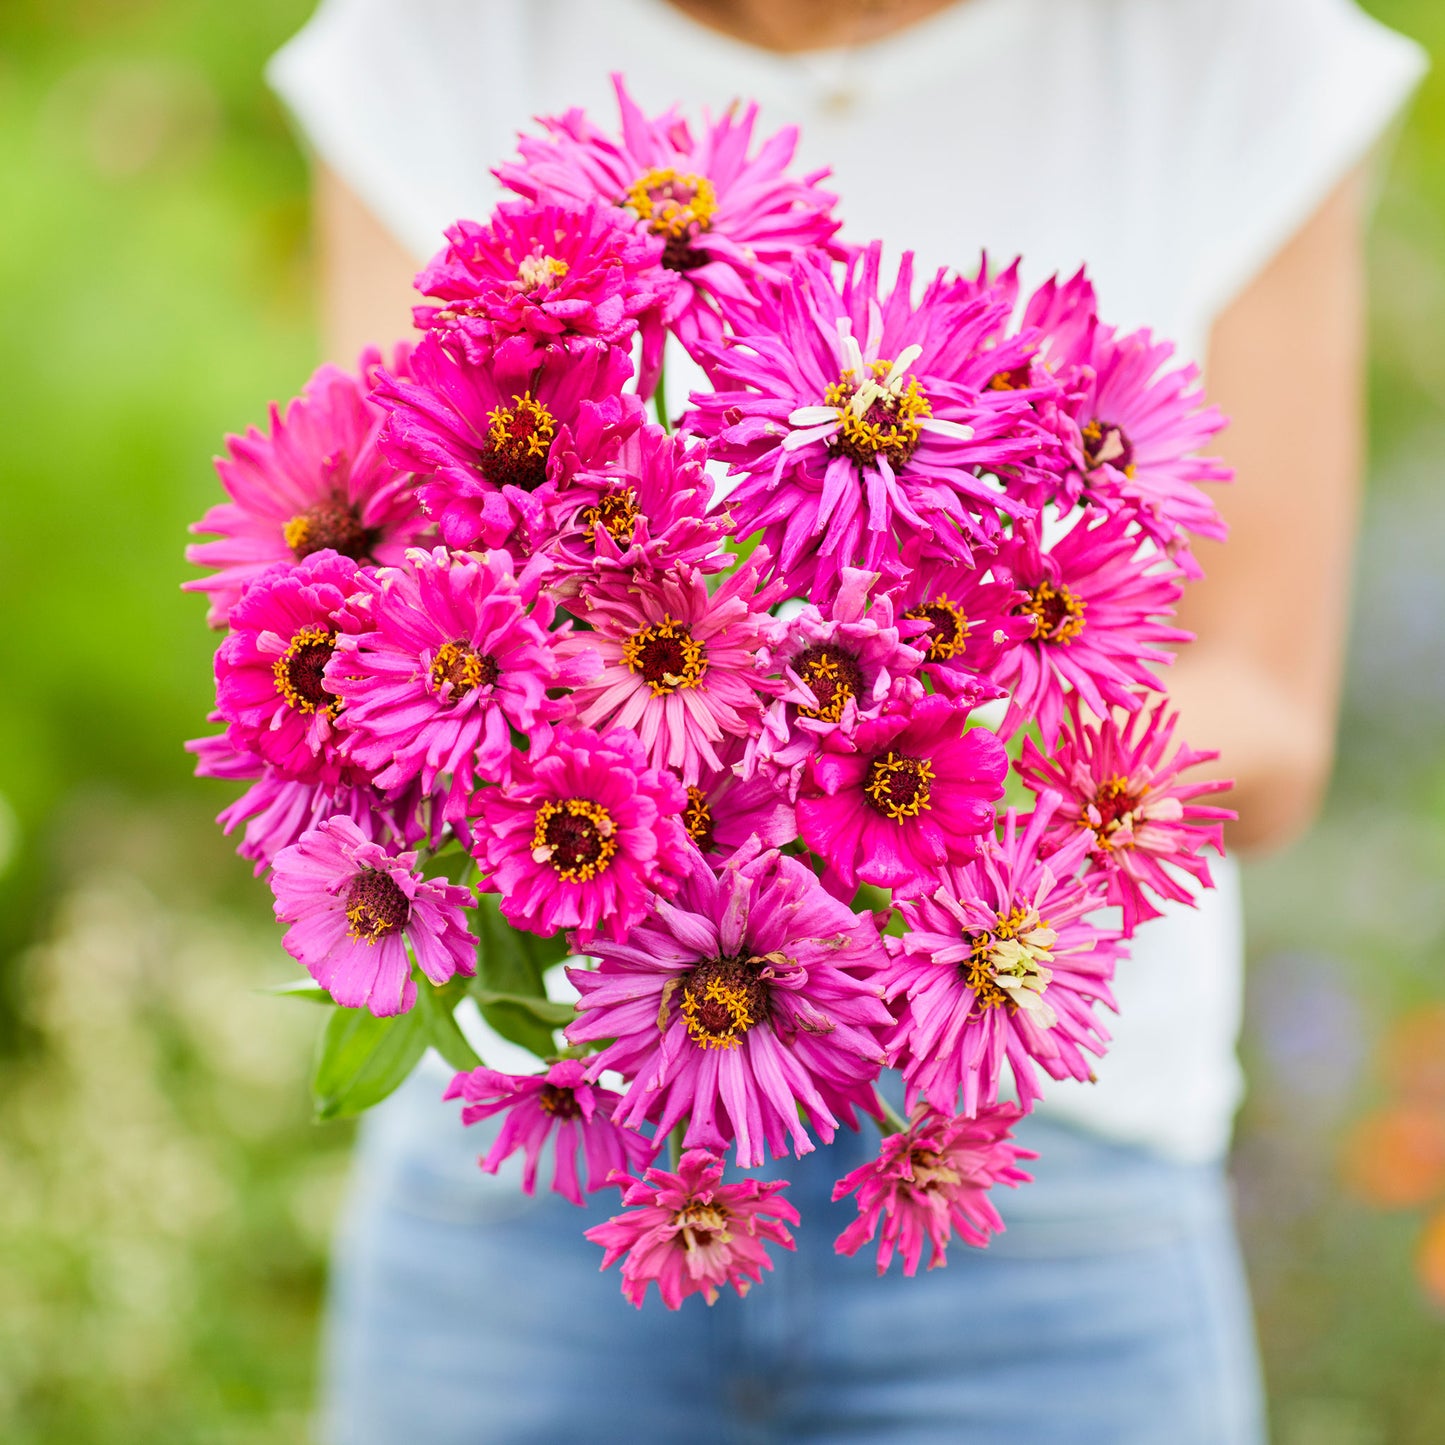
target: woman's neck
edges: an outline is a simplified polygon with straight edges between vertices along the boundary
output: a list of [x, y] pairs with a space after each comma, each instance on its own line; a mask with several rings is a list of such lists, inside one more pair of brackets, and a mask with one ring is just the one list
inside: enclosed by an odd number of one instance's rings
[[758, 47], [783, 53], [859, 45], [876, 41], [964, 0], [668, 0], [673, 6], [711, 28]]

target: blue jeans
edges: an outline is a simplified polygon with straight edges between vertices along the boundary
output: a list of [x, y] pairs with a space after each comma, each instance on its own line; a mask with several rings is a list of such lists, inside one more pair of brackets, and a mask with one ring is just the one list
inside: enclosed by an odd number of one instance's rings
[[599, 1274], [600, 1251], [580, 1231], [618, 1208], [612, 1193], [584, 1212], [547, 1192], [530, 1201], [519, 1192], [515, 1156], [496, 1179], [476, 1169], [488, 1126], [462, 1130], [455, 1106], [440, 1104], [441, 1074], [425, 1070], [376, 1113], [362, 1134], [353, 1192], [336, 1249], [326, 1347], [322, 1437], [332, 1445], [468, 1445], [478, 1442], [647, 1441], [729, 1442], [1006, 1442], [1027, 1445], [1258, 1445], [1264, 1434], [1251, 1317], [1221, 1169], [1177, 1164], [1031, 1117], [1018, 1135], [1039, 1152], [1033, 1185], [995, 1191], [1009, 1229], [983, 1252], [955, 1243], [946, 1269], [878, 1280], [871, 1251], [846, 1260], [833, 1254], [833, 1241], [855, 1211], [852, 1202], [830, 1203], [831, 1181], [873, 1153], [877, 1135], [843, 1136], [835, 1147], [777, 1165], [803, 1218], [796, 1254], [774, 1250], [775, 1267], [744, 1301], [727, 1292], [710, 1310], [699, 1296], [670, 1313], [653, 1296], [640, 1312], [622, 1300], [616, 1268]]

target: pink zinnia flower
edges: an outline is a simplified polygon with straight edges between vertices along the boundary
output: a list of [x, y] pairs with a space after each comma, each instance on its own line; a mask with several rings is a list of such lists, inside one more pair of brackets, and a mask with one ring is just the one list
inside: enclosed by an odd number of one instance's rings
[[1067, 720], [1052, 756], [1046, 756], [1026, 737], [1016, 769], [1025, 786], [1039, 793], [1050, 791], [1060, 799], [1043, 842], [1046, 848], [1060, 846], [1081, 832], [1089, 839], [1091, 863], [1109, 879], [1109, 902], [1122, 907], [1125, 936], [1132, 935], [1138, 923], [1161, 915], [1149, 896], [1193, 904], [1195, 893], [1184, 879], [1191, 878], [1199, 889], [1213, 886], [1204, 849], [1223, 851], [1222, 823], [1237, 816], [1231, 809], [1197, 803], [1193, 799], [1230, 788], [1232, 783], [1213, 780], [1184, 781], [1179, 775], [1218, 758], [1217, 751], [1196, 751], [1183, 742], [1167, 757], [1176, 718], [1161, 706], [1132, 714], [1122, 722], [1112, 713], [1096, 726], [1085, 721], [1076, 695], [1070, 695]]
[[409, 553], [404, 566], [379, 571], [353, 605], [326, 674], [326, 687], [341, 700], [345, 755], [385, 790], [396, 790], [417, 778], [429, 793], [440, 776], [449, 777], [448, 813], [455, 816], [480, 777], [494, 779], [504, 773], [512, 752], [512, 729], [524, 734], [566, 711], [567, 703], [547, 696], [548, 690], [585, 676], [594, 660], [580, 649], [559, 665], [555, 634], [548, 632], [554, 605], [538, 594], [535, 568], [514, 576], [510, 554], [499, 549], [479, 556], [439, 549]]
[[911, 299], [912, 255], [905, 252], [894, 288], [881, 292], [881, 248], [875, 243], [845, 274], [841, 290], [824, 264], [804, 261], [735, 343], [708, 348], [716, 391], [696, 394], [684, 425], [714, 442], [710, 453], [742, 478], [728, 498], [739, 536], [761, 530], [790, 593], [821, 603], [831, 597], [848, 565], [901, 578], [905, 546], [970, 563], [975, 545], [990, 546], [1000, 533], [999, 512], [1017, 516], [1029, 509], [981, 474], [1028, 459], [1049, 439], [1037, 426], [1027, 404], [987, 385], [997, 358], [982, 345], [1001, 320], [999, 309], [986, 298], [956, 303], [951, 279], [939, 272], [915, 307]]
[[640, 233], [663, 241], [660, 281], [666, 286], [658, 312], [644, 322], [642, 394], [651, 394], [662, 358], [664, 325], [692, 352], [700, 337], [720, 338], [724, 326], [717, 307], [748, 304], [760, 282], [783, 282], [790, 262], [801, 253], [827, 245], [840, 223], [831, 213], [837, 197], [818, 188], [826, 169], [796, 179], [786, 173], [797, 145], [797, 128], [782, 129], [749, 156], [758, 108], [751, 103], [740, 113], [731, 107], [716, 123], [707, 118], [697, 139], [675, 110], [648, 120], [626, 92], [621, 76], [613, 75], [622, 121], [622, 134], [614, 138], [595, 127], [579, 109], [541, 120], [547, 137], [519, 137], [522, 162], [500, 165], [494, 173], [510, 189], [530, 199], [570, 204], [602, 203], [626, 208]]
[[594, 630], [568, 638], [563, 650], [591, 647], [601, 658], [601, 670], [578, 687], [573, 697], [581, 721], [588, 726], [621, 725], [638, 733], [653, 765], [677, 770], [688, 785], [723, 766], [717, 749], [727, 740], [750, 735], [764, 707], [760, 691], [771, 686], [755, 668], [754, 659], [776, 592], [758, 590], [758, 569], [767, 560], [756, 553], [710, 592], [702, 572], [683, 566], [654, 578], [607, 574], [586, 590], [580, 615]]
[[1092, 1078], [1083, 1050], [1101, 1055], [1109, 1035], [1093, 1012], [1099, 1003], [1115, 1008], [1108, 984], [1123, 950], [1117, 931], [1097, 927], [1087, 916], [1105, 904], [1103, 879], [1079, 880], [1089, 841], [1081, 834], [1046, 858], [1039, 857], [1057, 800], [1046, 795], [1027, 819], [1008, 812], [1001, 841], [989, 843], [978, 860], [947, 872], [936, 892], [899, 905], [908, 932], [890, 941], [889, 998], [902, 1001], [889, 1061], [902, 1068], [911, 1105], [920, 1094], [939, 1112], [952, 1116], [962, 1092], [962, 1112], [972, 1115], [996, 1101], [1002, 1064], [1010, 1064], [1021, 1104], [1027, 1109], [1039, 1095], [1036, 1066], [1055, 1078]]
[[879, 1034], [891, 1024], [876, 973], [885, 963], [876, 927], [828, 894], [801, 861], [754, 845], [735, 854], [718, 872], [696, 851], [675, 900], [656, 903], [649, 917], [620, 940], [592, 944], [598, 967], [568, 970], [580, 994], [577, 1019], [566, 1028], [569, 1041], [611, 1040], [589, 1064], [589, 1078], [613, 1068], [631, 1083], [615, 1118], [634, 1127], [655, 1120], [660, 1136], [687, 1119], [684, 1145], [722, 1150], [735, 1138], [739, 1166], [754, 1167], [792, 1146], [799, 1156], [813, 1148], [801, 1114], [824, 1142], [832, 1141], [839, 1119], [856, 1128], [854, 1108], [875, 1109], [872, 1086], [882, 1064]]
[[366, 1008], [380, 1018], [408, 1011], [417, 999], [408, 952], [431, 983], [441, 985], [455, 974], [475, 974], [475, 942], [462, 911], [473, 899], [469, 889], [426, 878], [416, 871], [416, 852], [395, 853], [369, 839], [349, 818], [337, 816], [306, 832], [297, 843], [277, 853], [271, 878], [277, 919], [291, 924], [282, 945], [341, 1006]]
[[994, 826], [994, 802], [1002, 796], [1008, 762], [1001, 742], [985, 728], [964, 729], [969, 711], [934, 693], [861, 724], [851, 742], [832, 752], [829, 739], [811, 762], [796, 808], [801, 839], [825, 860], [832, 878], [850, 898], [860, 882], [895, 890], [901, 897], [930, 890], [946, 865], [976, 856], [980, 837]]
[[548, 346], [572, 350], [574, 341], [597, 342], [626, 351], [640, 315], [657, 301], [655, 284], [648, 283], [660, 260], [662, 243], [641, 237], [615, 205], [597, 203], [571, 207], [513, 202], [500, 205], [486, 224], [461, 219], [446, 231], [448, 244], [415, 279], [418, 291], [444, 304], [414, 307], [416, 326], [459, 348], [470, 363], [486, 363], [501, 346], [519, 366], [539, 365]]
[[1045, 747], [1051, 747], [1061, 721], [1065, 688], [1075, 689], [1095, 714], [1104, 715], [1112, 704], [1133, 712], [1142, 705], [1138, 689], [1162, 689], [1151, 665], [1172, 662], [1169, 645], [1189, 641], [1192, 635], [1159, 620], [1171, 615], [1182, 590], [1179, 570], [1154, 554], [1152, 545], [1132, 530], [1127, 517], [1085, 512], [1045, 551], [1036, 528], [1025, 522], [995, 558], [994, 573], [1008, 578], [1026, 597], [1016, 610], [1033, 622], [1030, 637], [1007, 648], [995, 666], [993, 678], [1013, 695], [1001, 732], [1006, 738], [1026, 722], [1037, 721]]
[[232, 630], [216, 653], [217, 712], [228, 725], [228, 736], [237, 748], [253, 751], [288, 778], [334, 785], [340, 780], [344, 765], [334, 745], [336, 719], [342, 700], [326, 686], [325, 669], [336, 647], [338, 620], [350, 596], [360, 588], [357, 562], [326, 550], [293, 567], [277, 566], [253, 580], [231, 612]]
[[455, 1074], [443, 1099], [463, 1098], [462, 1121], [466, 1126], [505, 1111], [507, 1116], [487, 1155], [479, 1161], [482, 1170], [495, 1174], [504, 1160], [519, 1149], [524, 1152], [523, 1191], [534, 1195], [540, 1157], [550, 1141], [555, 1141], [552, 1189], [580, 1207], [584, 1203], [576, 1155], [580, 1148], [585, 1158], [589, 1193], [614, 1185], [613, 1171], [626, 1175], [646, 1167], [656, 1154], [656, 1142], [632, 1130], [620, 1128], [608, 1117], [620, 1099], [615, 1092], [586, 1083], [582, 1062], [561, 1059], [541, 1075], [513, 1076], [483, 1067]]
[[622, 1257], [623, 1295], [639, 1309], [653, 1280], [666, 1307], [676, 1310], [687, 1296], [700, 1293], [713, 1305], [724, 1286], [731, 1285], [741, 1297], [772, 1266], [765, 1245], [770, 1242], [792, 1250], [795, 1246], [787, 1225], [800, 1223], [796, 1209], [780, 1195], [788, 1182], [751, 1179], [723, 1185], [724, 1164], [705, 1150], [690, 1150], [682, 1156], [676, 1173], [649, 1168], [644, 1179], [625, 1178], [624, 1212], [586, 1231], [586, 1237], [604, 1248], [603, 1270]]
[[571, 351], [548, 356], [539, 366], [520, 364], [500, 353], [487, 364], [471, 364], [453, 357], [434, 336], [427, 336], [412, 355], [410, 374], [380, 372], [374, 397], [389, 413], [380, 443], [390, 457], [422, 474], [418, 494], [450, 547], [536, 545], [550, 535], [549, 520], [560, 490], [582, 465], [598, 466], [642, 420], [643, 412], [638, 398], [620, 393], [631, 367], [626, 354], [598, 342], [579, 342]]
[[561, 726], [549, 737], [533, 738], [532, 751], [515, 759], [507, 782], [484, 790], [475, 801], [476, 827], [473, 848], [488, 884], [500, 893], [501, 913], [516, 926], [548, 937], [560, 928], [576, 929], [582, 942], [604, 925], [617, 938], [645, 916], [653, 894], [674, 892], [690, 851], [681, 817], [688, 796], [676, 778], [649, 766], [636, 735], [620, 727], [600, 735], [590, 729]]
[[702, 853], [728, 855], [754, 838], [764, 848], [781, 847], [797, 839], [795, 808], [767, 777], [760, 775], [745, 779], [739, 776], [737, 761], [727, 764], [727, 758], [739, 759], [744, 748], [740, 740], [724, 754], [725, 766], [718, 772], [702, 777], [697, 784], [686, 787], [688, 800], [683, 820], [692, 841]]
[[790, 799], [796, 797], [805, 764], [824, 738], [840, 730], [851, 737], [861, 720], [876, 718], [891, 698], [902, 704], [924, 692], [916, 676], [925, 654], [905, 639], [920, 632], [920, 625], [896, 625], [891, 600], [870, 595], [879, 580], [878, 574], [845, 567], [837, 595], [825, 609], [808, 604], [790, 616], [769, 624], [766, 645], [756, 654], [759, 671], [780, 674], [784, 691], [769, 704], [759, 735], [749, 744], [747, 768], [763, 770]]
[[832, 1196], [836, 1201], [856, 1192], [859, 1217], [836, 1239], [836, 1252], [851, 1256], [881, 1232], [877, 1255], [879, 1276], [888, 1272], [896, 1250], [901, 1250], [905, 1276], [915, 1276], [926, 1240], [932, 1245], [928, 1269], [947, 1265], [946, 1246], [954, 1232], [971, 1246], [982, 1247], [1005, 1226], [988, 1193], [999, 1182], [1015, 1187], [1032, 1179], [1016, 1162], [1037, 1155], [1010, 1142], [1012, 1126], [1023, 1116], [1015, 1104], [1000, 1103], [974, 1116], [951, 1117], [926, 1108], [918, 1110], [908, 1130], [884, 1138], [878, 1157], [854, 1170], [837, 1182]]
[[[419, 539], [428, 521], [421, 515], [413, 488], [414, 478], [387, 459], [377, 447], [384, 414], [368, 397], [383, 357], [372, 347], [361, 355], [358, 377], [329, 364], [319, 368], [284, 412], [273, 403], [267, 433], [253, 427], [242, 436], [227, 437], [229, 457], [215, 462], [230, 501], [212, 507], [191, 530], [221, 539], [190, 546], [185, 554], [191, 563], [222, 569], [210, 577], [185, 582], [185, 589], [210, 594], [209, 623], [221, 627], [248, 582], [278, 562], [296, 563], [325, 548], [369, 565], [399, 561], [407, 547]], [[409, 347], [398, 347], [393, 365], [398, 376], [407, 375]]]
[[556, 522], [561, 534], [547, 549], [562, 574], [573, 574], [557, 589], [570, 593], [602, 572], [652, 574], [683, 565], [710, 572], [721, 570], [735, 560], [720, 547], [728, 531], [725, 515], [710, 511], [714, 489], [704, 469], [705, 452], [651, 423], [628, 435], [613, 458], [600, 468], [578, 471], [559, 501]]

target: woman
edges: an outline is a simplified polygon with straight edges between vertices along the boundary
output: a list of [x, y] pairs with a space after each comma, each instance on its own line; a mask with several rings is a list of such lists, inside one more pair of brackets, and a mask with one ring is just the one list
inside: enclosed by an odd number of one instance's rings
[[[1209, 579], [1189, 590], [1183, 623], [1199, 635], [1167, 679], [1189, 740], [1222, 750], [1222, 770], [1237, 779], [1235, 847], [1272, 847], [1307, 823], [1329, 772], [1360, 454], [1364, 162], [1421, 72], [1418, 51], [1338, 0], [518, 0], [332, 0], [277, 59], [271, 76], [316, 149], [327, 349], [340, 361], [408, 329], [411, 276], [455, 216], [486, 214], [495, 196], [488, 174], [531, 116], [582, 105], [607, 124], [609, 71], [621, 70], [646, 111], [757, 98], [766, 125], [802, 124], [801, 169], [831, 164], [849, 235], [916, 250], [923, 268], [1023, 253], [1027, 280], [1089, 264], [1105, 318], [1126, 328], [1148, 324], [1206, 365], [1211, 396], [1234, 420], [1221, 448], [1240, 478], [1220, 499], [1232, 540], [1198, 552]], [[1117, 983], [1121, 1017], [1095, 1087], [1056, 1085], [1019, 1137], [1040, 1151], [1035, 1183], [1003, 1202], [1009, 1233], [923, 1280], [886, 1279], [832, 1255], [827, 1183], [855, 1162], [849, 1146], [782, 1167], [807, 1222], [798, 1251], [742, 1306], [635, 1314], [597, 1277], [577, 1212], [477, 1173], [477, 1144], [437, 1102], [440, 1074], [422, 1074], [369, 1125], [336, 1269], [326, 1427], [336, 1442], [651, 1438], [1241, 1442], [1263, 1438], [1256, 1363], [1221, 1164], [1241, 1086], [1234, 1054], [1241, 995], [1237, 873], [1225, 863], [1216, 893], [1143, 929]]]

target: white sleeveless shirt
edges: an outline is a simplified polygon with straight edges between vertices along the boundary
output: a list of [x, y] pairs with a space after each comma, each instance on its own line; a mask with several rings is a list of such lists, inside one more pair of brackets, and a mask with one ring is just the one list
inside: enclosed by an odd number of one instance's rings
[[[313, 20], [273, 60], [268, 75], [318, 154], [421, 262], [441, 246], [443, 228], [459, 217], [484, 218], [499, 196], [489, 169], [514, 153], [514, 134], [534, 117], [582, 105], [604, 129], [615, 122], [609, 72], [621, 70], [643, 110], [721, 108], [737, 97], [759, 101], [763, 134], [789, 122], [802, 126], [798, 168], [831, 167], [848, 236], [918, 253], [919, 271], [1023, 254], [1026, 284], [1088, 264], [1104, 319], [1126, 329], [1146, 325], [1177, 342], [1181, 357], [1202, 361], [1212, 321], [1367, 155], [1425, 70], [1421, 50], [1342, 0], [967, 0], [897, 34], [862, 48], [777, 56], [712, 32], [662, 0], [324, 0]], [[1243, 944], [1237, 867], [1224, 859], [1198, 908], [1175, 907], [1141, 929], [1115, 983], [1120, 1011], [1096, 1084], [1052, 1083], [1040, 1108], [1106, 1135], [1191, 1161], [1221, 1155], [1243, 1087], [1235, 1053], [1242, 1001]], [[516, 1067], [510, 1046], [483, 1048], [493, 1067]]]

